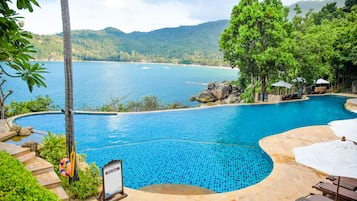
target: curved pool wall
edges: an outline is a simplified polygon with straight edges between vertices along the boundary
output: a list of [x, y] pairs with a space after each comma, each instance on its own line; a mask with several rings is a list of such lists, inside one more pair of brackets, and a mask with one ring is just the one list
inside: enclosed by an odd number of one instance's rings
[[[91, 114], [75, 114], [75, 138], [77, 142], [77, 152], [87, 154], [87, 162], [94, 162], [100, 167], [113, 159], [123, 159], [124, 180], [125, 186], [136, 189], [147, 185], [165, 183], [187, 184], [204, 187], [217, 192], [227, 192], [243, 188], [257, 183], [265, 178], [270, 174], [273, 165], [269, 157], [260, 149], [258, 142], [261, 138], [295, 128], [314, 125], [325, 125], [333, 120], [342, 119], [356, 118], [357, 114], [345, 110], [343, 106], [346, 101], [345, 97], [332, 96], [312, 97], [308, 101], [263, 105], [245, 105], [216, 107], [188, 110], [177, 110], [170, 112], [161, 112], [99, 115]], [[56, 133], [64, 133], [65, 126], [63, 114], [41, 114], [18, 118], [15, 122], [22, 126], [33, 126], [36, 130], [49, 131]]]

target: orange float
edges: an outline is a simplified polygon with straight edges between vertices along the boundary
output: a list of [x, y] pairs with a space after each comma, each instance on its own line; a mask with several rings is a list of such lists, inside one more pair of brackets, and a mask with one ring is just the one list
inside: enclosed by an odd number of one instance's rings
[[[59, 168], [60, 174], [65, 177], [67, 177], [71, 175], [72, 169], [71, 163], [69, 159], [65, 158], [64, 158], [60, 161]], [[66, 170], [64, 167], [65, 163], [66, 165]]]

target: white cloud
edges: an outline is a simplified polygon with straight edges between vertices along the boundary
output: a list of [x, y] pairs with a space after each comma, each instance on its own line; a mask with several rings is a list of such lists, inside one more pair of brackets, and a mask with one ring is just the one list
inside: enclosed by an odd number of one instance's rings
[[[150, 31], [165, 27], [176, 27], [182, 25], [194, 25], [208, 21], [212, 21], [222, 19], [229, 19], [233, 6], [239, 3], [231, 0], [146, 0], [75, 0], [69, 1], [71, 24], [72, 30], [85, 29], [99, 30], [109, 26], [117, 28], [125, 32], [140, 31]], [[60, 0], [39, 0], [40, 8], [35, 8], [33, 13], [21, 11], [21, 15], [25, 17], [25, 29], [38, 34], [50, 34], [62, 32], [62, 26]], [[291, 3], [296, 0], [285, 0], [285, 4]]]

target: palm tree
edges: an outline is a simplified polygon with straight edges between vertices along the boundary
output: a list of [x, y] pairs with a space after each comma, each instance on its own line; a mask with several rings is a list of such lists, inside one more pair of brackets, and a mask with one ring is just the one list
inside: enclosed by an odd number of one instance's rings
[[[65, 109], [64, 114], [65, 112], [66, 132], [66, 142], [69, 159], [73, 152], [75, 156], [74, 132], [74, 128], [73, 113], [74, 113], [73, 106], [73, 89], [72, 66], [72, 56], [71, 37], [70, 18], [69, 13], [69, 9], [68, 0], [61, 0], [62, 21], [63, 25], [63, 33], [64, 55], [64, 60], [65, 82]], [[74, 168], [72, 169], [73, 173], [73, 177], [69, 177], [69, 183], [78, 180], [78, 172], [77, 167], [76, 160], [74, 160]]]

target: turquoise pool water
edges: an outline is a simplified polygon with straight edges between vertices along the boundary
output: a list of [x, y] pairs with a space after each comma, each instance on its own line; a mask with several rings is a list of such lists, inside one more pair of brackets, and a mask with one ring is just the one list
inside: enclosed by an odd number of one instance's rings
[[[347, 98], [333, 96], [326, 96], [322, 97], [312, 97], [307, 101], [266, 105], [247, 105], [214, 107], [202, 109], [182, 110], [167, 112], [142, 113], [109, 115], [75, 114], [75, 138], [78, 152], [87, 154], [87, 162], [94, 162], [100, 167], [113, 159], [123, 159], [124, 181], [125, 186], [135, 189], [153, 184], [168, 183], [196, 185], [210, 189], [217, 192], [227, 192], [243, 188], [259, 182], [269, 175], [273, 167], [272, 160], [259, 148], [258, 141], [264, 137], [299, 127], [315, 125], [325, 125], [332, 120], [356, 118], [357, 114], [345, 110], [343, 106]], [[64, 133], [65, 124], [63, 114], [43, 114], [28, 116], [16, 119], [16, 123], [22, 126], [33, 126], [36, 130], [49, 131], [56, 133]]]

